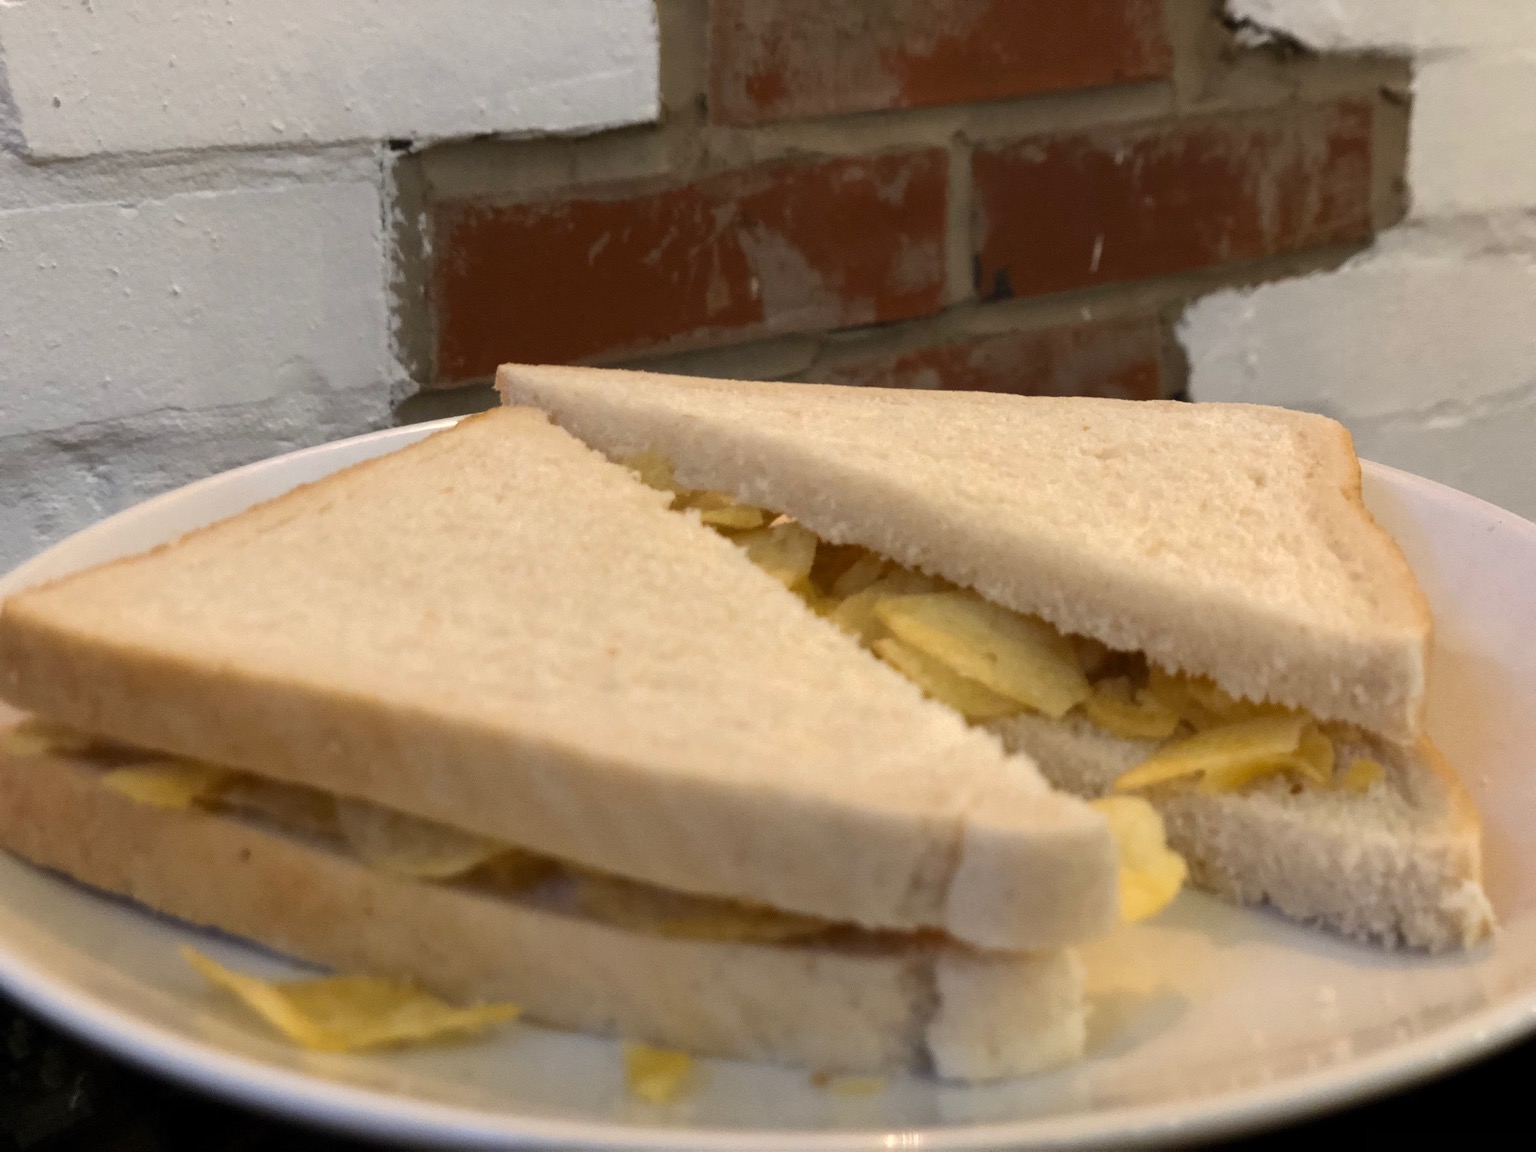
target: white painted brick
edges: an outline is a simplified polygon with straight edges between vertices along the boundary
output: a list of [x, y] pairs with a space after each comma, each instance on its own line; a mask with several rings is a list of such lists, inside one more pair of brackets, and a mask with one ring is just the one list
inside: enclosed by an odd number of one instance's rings
[[94, 203], [0, 211], [0, 437], [172, 408], [187, 409], [260, 401], [290, 394], [371, 387], [386, 393], [397, 372], [389, 352], [381, 207], [374, 183], [349, 182], [186, 194], [136, 204]]
[[1536, 257], [1529, 252], [1472, 252], [1410, 229], [1384, 235], [1381, 245], [1337, 271], [1209, 295], [1190, 306], [1180, 324], [1180, 335], [1191, 361], [1191, 393], [1195, 399], [1273, 403], [1327, 413], [1345, 421], [1414, 412], [1427, 413], [1443, 405], [1473, 405], [1536, 386]]
[[1384, 235], [1378, 247], [1334, 272], [1210, 295], [1189, 307], [1179, 329], [1191, 364], [1191, 395], [1195, 400], [1267, 403], [1326, 413], [1350, 426], [1362, 455], [1463, 488], [1526, 515], [1536, 515], [1536, 471], [1528, 462], [1536, 436], [1536, 247], [1497, 248], [1472, 243], [1468, 236], [1408, 228]]
[[1531, 520], [1536, 520], [1536, 469], [1531, 466], [1532, 446], [1536, 444], [1536, 396], [1528, 393], [1507, 401], [1427, 418], [1413, 414], [1350, 423], [1360, 453], [1364, 458], [1379, 460], [1465, 491]]
[[376, 386], [363, 389], [292, 394], [261, 402], [194, 411], [169, 408], [134, 417], [0, 439], [0, 571], [8, 569], [70, 533], [130, 505], [211, 474], [283, 452], [388, 425], [391, 415], [387, 394]]
[[1506, 57], [1485, 52], [1419, 60], [1415, 68], [1414, 102], [1410, 124], [1409, 181], [1414, 217], [1481, 213], [1517, 207], [1536, 207], [1536, 53]]
[[1283, 33], [1321, 51], [1359, 51], [1382, 50], [1414, 53], [1481, 46], [1506, 47], [1512, 44], [1536, 45], [1536, 5], [1529, 0], [1227, 0], [1228, 14]]
[[297, 184], [378, 183], [386, 163], [377, 141], [300, 149], [203, 151], [130, 158], [108, 156], [54, 163], [30, 163], [22, 156], [0, 149], [0, 210], [96, 203], [132, 203], [163, 200], [182, 193], [269, 189]]
[[25, 145], [37, 157], [84, 156], [92, 153], [273, 145], [398, 137], [429, 139], [488, 133], [568, 132], [653, 120], [658, 114], [658, 40], [652, 0], [182, 0], [82, 3], [78, 0], [12, 0], [0, 4], [0, 43]]

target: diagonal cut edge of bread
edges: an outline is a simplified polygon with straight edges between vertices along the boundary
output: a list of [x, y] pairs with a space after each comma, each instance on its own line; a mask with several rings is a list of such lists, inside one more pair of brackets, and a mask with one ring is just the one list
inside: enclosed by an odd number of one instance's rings
[[853, 644], [723, 539], [532, 410], [498, 410], [317, 482], [157, 549], [17, 594], [0, 606], [0, 695], [41, 716], [111, 739], [365, 799], [549, 855], [680, 891], [728, 897], [880, 929], [939, 929], [985, 948], [1048, 949], [1100, 934], [1117, 919], [1117, 855], [1104, 820], [1081, 801], [1052, 791], [1026, 756], [1013, 756]]
[[[1293, 786], [1279, 777], [1240, 792], [1208, 793], [1190, 785], [1164, 786], [1147, 794], [1164, 816], [1169, 844], [1188, 861], [1192, 882], [1242, 903], [1271, 905], [1297, 920], [1319, 923], [1356, 940], [1436, 952], [1469, 947], [1490, 933], [1494, 916], [1482, 886], [1480, 818], [1460, 782], [1427, 738], [1410, 748], [1375, 744], [1340, 748], [1342, 761], [1355, 754], [1373, 757], [1387, 769], [1386, 778], [1364, 794]], [[1060, 722], [1025, 714], [990, 725], [1010, 748], [1029, 752], [1056, 786], [1083, 796], [1107, 795], [1120, 775], [1150, 756], [1157, 744], [1114, 737], [1075, 717]]]
[[779, 1061], [829, 1071], [931, 1070], [949, 1079], [976, 1080], [1026, 1074], [1080, 1057], [1086, 1036], [1082, 973], [1073, 953], [987, 954], [925, 942], [787, 946], [689, 940], [624, 930], [508, 895], [390, 877], [321, 844], [229, 816], [151, 808], [102, 787], [98, 768], [65, 756], [18, 757], [0, 750], [0, 846], [32, 862], [189, 922], [245, 937], [292, 956], [343, 970], [410, 979], [453, 1001], [515, 1001], [529, 1019], [561, 1028], [619, 1036], [706, 1054]]
[[1399, 743], [1420, 735], [1430, 615], [1404, 556], [1362, 504], [1360, 471], [1347, 430], [1324, 417], [1250, 405], [1207, 405], [723, 381], [589, 368], [503, 365], [496, 380], [505, 402], [542, 407], [574, 435], [614, 458], [654, 449], [673, 461], [679, 482], [790, 514], [830, 543], [854, 543], [975, 590], [998, 603], [1123, 650], [1139, 650], [1170, 670], [1208, 675], [1231, 694], [1303, 708], [1325, 720], [1349, 722]]

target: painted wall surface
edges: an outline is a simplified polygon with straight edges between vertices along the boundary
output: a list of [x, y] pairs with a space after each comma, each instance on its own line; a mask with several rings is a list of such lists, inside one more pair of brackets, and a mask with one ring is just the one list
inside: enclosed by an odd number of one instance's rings
[[10, 88], [25, 148], [37, 158], [239, 145], [245, 147], [406, 137], [420, 141], [489, 133], [586, 131], [655, 117], [657, 50], [652, 6], [633, 0], [440, 0], [427, 4], [395, 0], [145, 0], [132, 4], [30, 0], [0, 6], [0, 41], [5, 47]]
[[469, 136], [577, 133], [656, 119], [660, 46], [651, 0], [443, 0], [427, 5], [404, 0], [145, 0], [132, 4], [17, 0], [0, 4], [0, 570], [126, 503], [227, 466], [387, 424], [392, 402], [410, 387], [396, 350], [394, 146]]

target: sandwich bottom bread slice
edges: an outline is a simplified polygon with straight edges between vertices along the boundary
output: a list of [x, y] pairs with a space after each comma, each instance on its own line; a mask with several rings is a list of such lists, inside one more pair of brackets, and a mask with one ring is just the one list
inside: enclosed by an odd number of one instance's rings
[[[1286, 772], [1270, 773], [1225, 791], [1186, 777], [1149, 786], [1148, 791], [1164, 818], [1169, 844], [1185, 858], [1194, 884], [1246, 904], [1268, 904], [1296, 919], [1325, 925], [1350, 938], [1438, 951], [1469, 947], [1489, 932], [1493, 915], [1481, 883], [1480, 818], [1460, 782], [1427, 738], [1408, 748], [1353, 735], [1339, 741], [1335, 756], [1348, 766], [1324, 787]], [[1057, 721], [1022, 713], [990, 724], [1010, 749], [1029, 752], [1056, 786], [1086, 797], [1113, 795], [1143, 765], [1156, 762], [1159, 742], [1117, 736], [1078, 716]]]
[[977, 952], [935, 933], [876, 932], [676, 893], [583, 871], [368, 805], [336, 800], [316, 790], [98, 744], [53, 730], [24, 727], [0, 735], [0, 844], [25, 859], [194, 924], [213, 927], [337, 970], [408, 980], [453, 1002], [511, 1001], [531, 1021], [706, 1054], [778, 1061], [830, 1072], [881, 1073], [912, 1069], [962, 1081], [1020, 1075], [1075, 1059], [1084, 1050], [1085, 1016], [1081, 970], [1069, 949], [1030, 954]]

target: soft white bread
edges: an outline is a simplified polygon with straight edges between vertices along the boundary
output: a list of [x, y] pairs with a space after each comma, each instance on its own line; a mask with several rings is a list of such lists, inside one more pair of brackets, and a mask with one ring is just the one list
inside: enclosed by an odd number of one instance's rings
[[1232, 695], [1304, 708], [1322, 719], [1347, 721], [1401, 742], [1418, 737], [1430, 616], [1407, 562], [1362, 505], [1359, 467], [1347, 431], [1324, 417], [1255, 406], [1164, 403], [723, 381], [582, 368], [505, 365], [497, 375], [506, 402], [543, 407], [576, 436], [613, 457], [654, 449], [674, 462], [678, 482], [790, 514], [826, 541], [859, 545], [976, 590], [990, 600], [1123, 650], [1141, 651], [1167, 669], [1208, 675]]
[[28, 860], [193, 923], [251, 938], [279, 951], [346, 971], [409, 978], [453, 1001], [515, 1001], [536, 1022], [707, 1053], [784, 1062], [833, 1071], [933, 1070], [945, 1078], [980, 1079], [1023, 1074], [1079, 1057], [1085, 1044], [1081, 972], [1070, 952], [983, 955], [931, 942], [865, 935], [843, 944], [762, 945], [683, 939], [625, 930], [539, 903], [537, 897], [399, 879], [367, 868], [339, 850], [231, 816], [149, 807], [101, 786], [101, 771], [82, 760], [46, 754], [24, 758], [0, 751], [0, 845]]
[[549, 855], [676, 890], [730, 897], [879, 929], [940, 929], [986, 948], [1045, 949], [1096, 935], [1115, 922], [1117, 860], [1105, 821], [1083, 802], [1051, 791], [1027, 757], [1013, 756], [847, 639], [719, 536], [531, 410], [498, 410], [289, 494], [156, 550], [10, 597], [0, 611], [0, 693], [23, 708], [93, 734], [365, 799]]
[[[1341, 762], [1358, 754], [1373, 758], [1387, 769], [1385, 778], [1365, 793], [1297, 786], [1286, 777], [1273, 777], [1240, 792], [1205, 793], [1189, 783], [1164, 785], [1148, 794], [1164, 816], [1170, 846], [1186, 858], [1193, 882], [1246, 904], [1268, 903], [1296, 919], [1320, 923], [1345, 935], [1382, 944], [1438, 951], [1468, 947], [1490, 933], [1494, 917], [1481, 885], [1480, 821], [1469, 797], [1427, 738], [1411, 749], [1382, 745], [1340, 745]], [[1033, 715], [1022, 715], [992, 724], [1008, 746], [1034, 755], [1053, 784], [1090, 797], [1107, 794], [1121, 775], [1151, 755], [1157, 744], [1117, 738], [1076, 717], [1057, 722]]]

